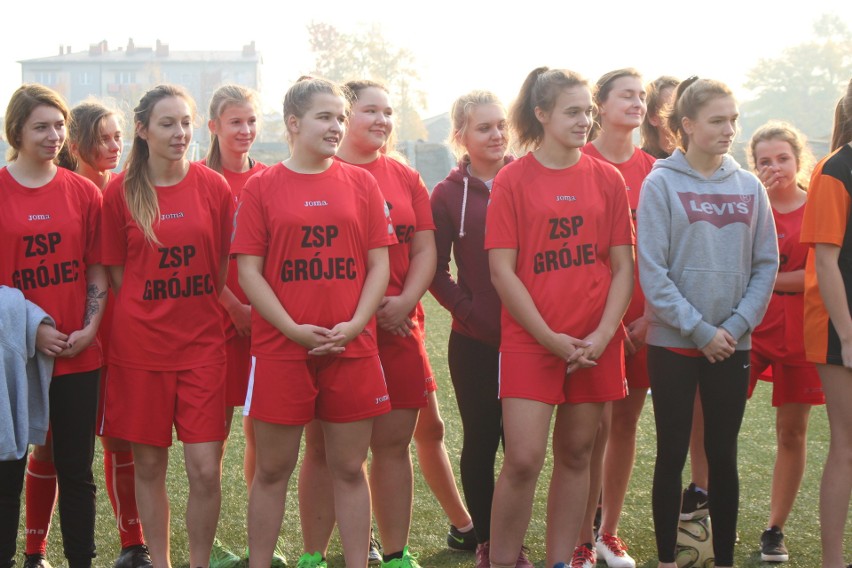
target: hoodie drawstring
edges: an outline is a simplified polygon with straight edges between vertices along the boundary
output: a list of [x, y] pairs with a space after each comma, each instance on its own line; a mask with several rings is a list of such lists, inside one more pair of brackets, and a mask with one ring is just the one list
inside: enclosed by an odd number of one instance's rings
[[464, 188], [462, 204], [461, 211], [460, 228], [459, 233], [459, 238], [463, 238], [465, 235], [464, 227], [465, 219], [466, 205], [468, 194], [468, 183], [469, 177], [465, 175], [463, 179], [464, 183]]

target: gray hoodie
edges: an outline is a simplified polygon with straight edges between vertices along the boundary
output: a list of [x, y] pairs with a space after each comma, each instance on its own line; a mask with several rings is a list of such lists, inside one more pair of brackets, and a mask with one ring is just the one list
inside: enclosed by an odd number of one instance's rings
[[44, 444], [48, 426], [48, 394], [54, 363], [53, 358], [37, 352], [35, 345], [38, 326], [43, 323], [55, 326], [54, 321], [38, 306], [27, 300], [18, 289], [0, 286], [0, 354], [2, 361], [0, 368], [4, 381], [0, 382], [0, 451], [0, 461], [21, 459], [25, 455], [28, 444]]
[[718, 327], [724, 327], [737, 341], [737, 350], [751, 349], [751, 331], [761, 322], [770, 298], [778, 267], [778, 251], [774, 222], [765, 188], [753, 174], [742, 169], [734, 159], [725, 154], [721, 167], [708, 179], [691, 168], [682, 152], [678, 149], [671, 157], [657, 161], [644, 182], [637, 212], [638, 237], [637, 244], [640, 280], [646, 299], [646, 315], [649, 319], [647, 344], [678, 348], [702, 348], [712, 340]]

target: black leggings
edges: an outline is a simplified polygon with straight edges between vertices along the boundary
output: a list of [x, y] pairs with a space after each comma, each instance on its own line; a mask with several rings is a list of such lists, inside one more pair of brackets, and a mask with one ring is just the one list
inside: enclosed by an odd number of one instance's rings
[[70, 568], [89, 567], [95, 554], [94, 530], [95, 526], [95, 485], [93, 479], [94, 436], [97, 411], [99, 370], [57, 376], [52, 379], [49, 393], [50, 401], [50, 418], [53, 441], [53, 455], [59, 488], [59, 511], [64, 552]]
[[502, 411], [498, 393], [498, 371], [499, 353], [497, 349], [452, 330], [450, 335], [448, 349], [448, 363], [463, 426], [463, 442], [460, 466], [462, 484], [465, 498], [474, 525], [477, 542], [482, 543], [490, 539], [491, 508], [494, 489], [494, 474], [496, 453], [502, 438]]
[[713, 524], [713, 542], [716, 566], [732, 566], [739, 501], [739, 483], [737, 467], [737, 439], [745, 408], [749, 377], [750, 351], [737, 351], [723, 362], [711, 363], [704, 357], [684, 356], [661, 347], [649, 346], [648, 364], [657, 434], [657, 455], [654, 474], [652, 502], [659, 562], [674, 562], [682, 484], [681, 476], [689, 446], [695, 393], [698, 386], [704, 413], [705, 430], [704, 444], [709, 466], [709, 509]]
[[18, 533], [20, 512], [21, 493], [23, 488], [27, 459], [26, 455], [19, 460], [5, 461], [0, 461], [0, 568], [9, 568], [15, 564], [14, 559], [16, 552], [16, 541]]

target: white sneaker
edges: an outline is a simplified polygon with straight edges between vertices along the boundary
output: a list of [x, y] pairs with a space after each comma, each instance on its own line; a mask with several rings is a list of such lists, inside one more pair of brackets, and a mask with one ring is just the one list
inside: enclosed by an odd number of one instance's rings
[[611, 568], [636, 568], [636, 562], [627, 552], [627, 547], [623, 541], [618, 537], [607, 533], [600, 533], [596, 540], [596, 551], [600, 558]]

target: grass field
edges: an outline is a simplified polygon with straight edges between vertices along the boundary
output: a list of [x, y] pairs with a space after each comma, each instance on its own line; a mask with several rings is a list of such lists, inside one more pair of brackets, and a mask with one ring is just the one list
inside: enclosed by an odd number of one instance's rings
[[[736, 566], [752, 567], [761, 565], [757, 548], [758, 539], [767, 522], [769, 493], [775, 449], [774, 412], [770, 403], [770, 386], [761, 384], [747, 409], [740, 440], [741, 505], [738, 529], [741, 541], [736, 550]], [[818, 485], [828, 445], [828, 429], [824, 407], [817, 407], [812, 413], [809, 441], [809, 463], [801, 491], [786, 529], [791, 558], [787, 568], [811, 568], [819, 565]], [[629, 544], [631, 554], [643, 568], [655, 568], [657, 564], [650, 504], [651, 481], [655, 451], [655, 441], [652, 409], [649, 399], [641, 419], [636, 464], [618, 534]], [[420, 476], [415, 473], [415, 501], [410, 543], [425, 568], [473, 567], [473, 555], [447, 552], [445, 542], [448, 522]], [[462, 434], [455, 398], [447, 370], [446, 349], [450, 317], [431, 297], [427, 295], [428, 348], [439, 387], [438, 393], [446, 428], [446, 444], [457, 473]], [[221, 541], [238, 553], [244, 551], [246, 540], [245, 520], [247, 499], [242, 470], [243, 439], [240, 425], [235, 423], [226, 456], [223, 477], [223, 503], [218, 532]], [[172, 505], [172, 556], [175, 567], [187, 567], [188, 555], [183, 516], [187, 495], [180, 443], [174, 445], [168, 484]], [[97, 541], [99, 557], [94, 560], [97, 567], [110, 567], [120, 549], [109, 502], [104, 491], [99, 444], [95, 470], [98, 487]], [[549, 477], [550, 464], [546, 464], [526, 542], [537, 567], [543, 567], [546, 481]], [[294, 475], [282, 533], [292, 567], [302, 548], [295, 495]], [[64, 566], [58, 520], [57, 516], [49, 539], [48, 558], [55, 566]], [[344, 566], [336, 536], [329, 554], [329, 567], [336, 568]], [[852, 558], [852, 526], [847, 522], [846, 539], [846, 558]], [[24, 550], [22, 537], [19, 541], [19, 551]]]

